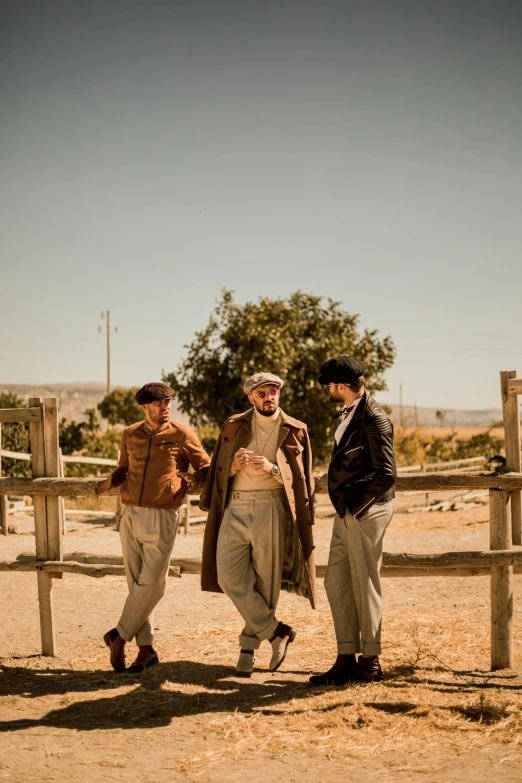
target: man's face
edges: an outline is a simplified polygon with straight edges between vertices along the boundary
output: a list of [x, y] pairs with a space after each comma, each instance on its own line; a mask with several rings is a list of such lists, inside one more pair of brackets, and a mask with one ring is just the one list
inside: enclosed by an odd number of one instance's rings
[[268, 384], [255, 389], [248, 397], [258, 412], [265, 416], [270, 416], [276, 411], [279, 406], [279, 388], [272, 384]]
[[171, 398], [164, 398], [141, 406], [145, 411], [147, 420], [154, 428], [169, 421], [170, 420]]
[[344, 384], [337, 384], [331, 383], [329, 384], [325, 384], [324, 388], [328, 395], [329, 401], [336, 404], [342, 402], [344, 402], [344, 398], [340, 392], [346, 388]]

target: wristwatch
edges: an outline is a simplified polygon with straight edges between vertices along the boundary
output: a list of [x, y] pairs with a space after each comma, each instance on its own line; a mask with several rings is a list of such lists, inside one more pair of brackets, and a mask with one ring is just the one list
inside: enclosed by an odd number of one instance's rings
[[274, 464], [272, 467], [271, 471], [271, 475], [275, 477], [279, 475], [280, 474], [280, 470], [277, 464]]

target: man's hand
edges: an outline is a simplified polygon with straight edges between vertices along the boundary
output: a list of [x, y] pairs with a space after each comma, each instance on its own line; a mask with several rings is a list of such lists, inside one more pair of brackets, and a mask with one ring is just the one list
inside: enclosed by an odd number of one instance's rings
[[243, 448], [241, 448], [235, 453], [233, 461], [231, 465], [231, 470], [238, 471], [245, 467], [250, 461], [255, 452]]
[[315, 492], [319, 494], [326, 494], [328, 491], [328, 474], [326, 473], [314, 476], [315, 488]]
[[108, 477], [99, 483], [95, 486], [95, 494], [98, 496], [103, 493], [107, 492], [112, 486], [112, 476]]
[[189, 494], [198, 486], [198, 482], [194, 475], [195, 474], [191, 474], [184, 472], [178, 472], [178, 476], [185, 480], [187, 493]]
[[274, 463], [270, 462], [267, 458], [261, 455], [255, 455], [250, 458], [250, 463], [256, 471], [261, 471], [271, 473]]

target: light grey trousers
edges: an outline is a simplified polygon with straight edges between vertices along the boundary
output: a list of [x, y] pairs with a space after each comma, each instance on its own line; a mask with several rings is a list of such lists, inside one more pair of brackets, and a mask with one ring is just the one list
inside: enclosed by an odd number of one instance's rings
[[284, 488], [269, 490], [231, 492], [222, 520], [217, 545], [217, 571], [219, 584], [223, 591], [232, 601], [246, 623], [239, 639], [241, 649], [258, 649], [262, 641], [272, 636], [278, 624], [275, 614], [280, 592], [284, 553], [284, 542], [289, 513]]
[[164, 594], [170, 559], [177, 531], [178, 512], [175, 510], [125, 506], [120, 519], [119, 528], [125, 571], [129, 587], [129, 591], [117, 629], [121, 637], [129, 642], [135, 637], [139, 646], [152, 645], [154, 633], [153, 610]]
[[393, 515], [393, 503], [374, 504], [358, 521], [348, 511], [344, 518], [335, 517], [326, 576], [324, 582], [333, 618], [339, 654], [379, 655], [381, 651], [382, 599], [379, 571], [381, 566], [384, 533]]

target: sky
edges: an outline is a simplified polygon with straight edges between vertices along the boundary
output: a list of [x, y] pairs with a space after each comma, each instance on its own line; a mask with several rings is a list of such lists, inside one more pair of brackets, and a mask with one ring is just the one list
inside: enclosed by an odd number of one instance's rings
[[499, 370], [522, 370], [522, 332], [519, 313], [522, 284], [522, 3], [472, 0], [329, 0], [109, 1], [3, 0], [0, 17], [0, 383], [57, 383], [106, 380], [106, 359], [100, 312], [109, 309], [118, 330], [112, 337], [112, 384], [139, 385], [176, 368], [195, 332], [205, 326], [223, 287], [235, 291], [236, 302], [286, 296], [299, 289], [342, 302], [347, 312], [360, 314], [360, 326], [393, 337], [398, 355], [379, 400], [398, 403], [401, 383], [404, 403], [449, 408], [500, 407]]

